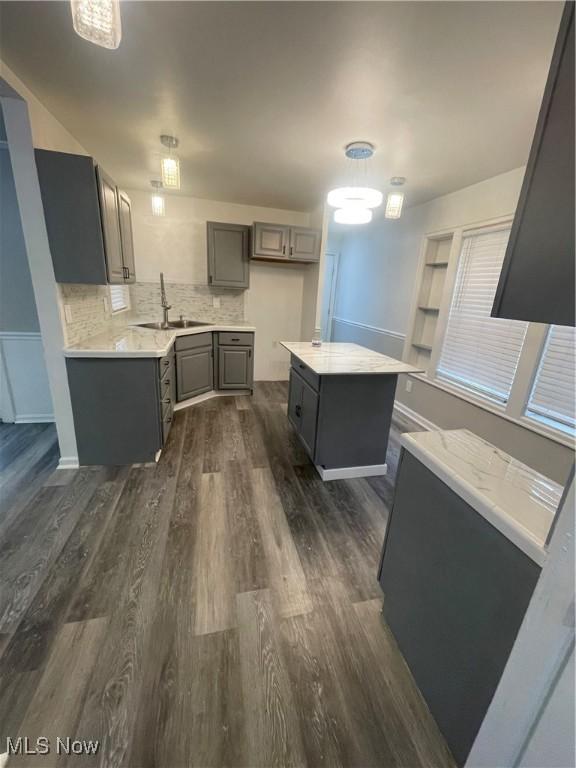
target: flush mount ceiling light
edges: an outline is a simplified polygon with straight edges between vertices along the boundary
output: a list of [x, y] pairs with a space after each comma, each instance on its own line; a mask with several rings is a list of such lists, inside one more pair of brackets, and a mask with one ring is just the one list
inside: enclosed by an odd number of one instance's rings
[[351, 184], [331, 190], [327, 196], [327, 204], [338, 209], [334, 215], [334, 220], [339, 223], [357, 224], [369, 222], [372, 218], [372, 213], [370, 209], [380, 206], [383, 200], [383, 195], [379, 190], [366, 185], [367, 175], [366, 161], [371, 158], [374, 152], [374, 146], [368, 142], [359, 141], [348, 144], [345, 148], [345, 156], [352, 161]]
[[97, 45], [110, 49], [118, 49], [121, 39], [121, 21], [119, 0], [71, 0], [71, 9], [74, 29], [79, 36]]
[[[400, 219], [403, 204], [404, 196], [403, 192], [389, 192], [387, 196], [385, 211], [385, 218], [392, 219]], [[405, 177], [392, 177], [389, 183], [393, 186], [398, 187], [402, 186], [406, 181]]]
[[171, 154], [172, 150], [177, 148], [179, 143], [178, 139], [172, 136], [166, 135], [161, 135], [160, 140], [163, 145], [168, 148], [168, 155], [162, 158], [161, 165], [162, 179], [163, 187], [171, 189], [180, 189], [180, 168], [179, 159]]
[[334, 222], [342, 224], [364, 224], [369, 223], [372, 219], [372, 209], [356, 206], [350, 206], [352, 207], [337, 209], [334, 213]]
[[161, 217], [165, 215], [165, 201], [163, 196], [159, 194], [159, 190], [161, 190], [163, 186], [162, 182], [158, 180], [151, 180], [151, 186], [154, 188], [155, 192], [151, 197], [151, 204], [152, 214], [155, 216]]

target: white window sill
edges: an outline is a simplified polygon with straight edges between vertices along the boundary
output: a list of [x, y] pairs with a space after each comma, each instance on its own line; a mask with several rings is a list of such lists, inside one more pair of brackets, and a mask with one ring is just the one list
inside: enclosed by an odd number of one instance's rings
[[496, 415], [508, 421], [551, 440], [568, 448], [575, 449], [575, 443], [574, 439], [562, 432], [538, 423], [528, 417], [515, 418], [507, 414], [504, 407], [475, 396], [474, 394], [440, 379], [432, 379], [424, 374], [408, 374], [408, 375], [436, 388], [447, 392], [480, 408]]

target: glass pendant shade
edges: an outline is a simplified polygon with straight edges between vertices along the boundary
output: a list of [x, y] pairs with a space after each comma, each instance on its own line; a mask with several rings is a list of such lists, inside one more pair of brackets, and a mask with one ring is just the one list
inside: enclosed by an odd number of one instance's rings
[[176, 189], [180, 189], [180, 167], [178, 158], [171, 156], [167, 156], [162, 159], [161, 163], [162, 183], [165, 188]]
[[381, 205], [383, 200], [382, 192], [376, 189], [368, 187], [355, 187], [354, 186], [337, 188], [332, 190], [328, 193], [327, 202], [330, 206], [341, 209], [352, 207], [359, 207], [364, 209], [375, 208]]
[[385, 212], [385, 218], [392, 219], [396, 219], [400, 218], [401, 214], [404, 197], [403, 193], [390, 192], [387, 197]]
[[363, 208], [357, 205], [354, 205], [346, 208], [337, 209], [334, 213], [334, 220], [336, 223], [347, 224], [362, 224], [369, 223], [372, 219], [372, 211], [368, 208]]
[[71, 9], [74, 29], [79, 36], [97, 45], [110, 49], [117, 49], [121, 41], [121, 21], [119, 0], [71, 0]]
[[155, 216], [161, 217], [165, 215], [165, 201], [163, 196], [155, 194], [151, 195], [151, 202], [152, 214]]

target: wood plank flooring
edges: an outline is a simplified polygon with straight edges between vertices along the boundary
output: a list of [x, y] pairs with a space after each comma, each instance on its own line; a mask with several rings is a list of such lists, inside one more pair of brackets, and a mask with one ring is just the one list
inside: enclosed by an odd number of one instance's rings
[[52, 425], [0, 425], [0, 738], [43, 735], [99, 740], [95, 756], [10, 757], [8, 765], [158, 766], [164, 768], [228, 766], [312, 766], [453, 767], [453, 761], [380, 614], [382, 597], [375, 579], [398, 460], [398, 432], [412, 425], [394, 422], [388, 456], [390, 474], [385, 478], [322, 483], [286, 420], [286, 382], [259, 382], [252, 397], [221, 397], [177, 413], [168, 444], [157, 466], [90, 468], [56, 473], [57, 441]]

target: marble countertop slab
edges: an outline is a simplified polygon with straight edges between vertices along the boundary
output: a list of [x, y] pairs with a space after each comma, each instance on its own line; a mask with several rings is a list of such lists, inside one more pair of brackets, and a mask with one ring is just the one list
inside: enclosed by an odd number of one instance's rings
[[409, 364], [353, 343], [324, 343], [318, 347], [312, 346], [310, 342], [297, 342], [281, 341], [281, 345], [294, 355], [319, 375], [350, 374], [394, 374], [422, 372], [422, 370]]
[[561, 486], [467, 430], [459, 430], [406, 433], [401, 436], [402, 445], [465, 501], [536, 563], [543, 566], [547, 551], [545, 543], [563, 491]]
[[64, 357], [88, 357], [92, 358], [127, 357], [163, 357], [168, 353], [176, 337], [215, 331], [226, 331], [235, 332], [242, 331], [255, 332], [255, 327], [246, 322], [235, 321], [231, 323], [214, 323], [182, 329], [156, 330], [129, 325], [124, 328], [116, 328], [108, 332], [89, 337], [75, 344], [64, 348]]

